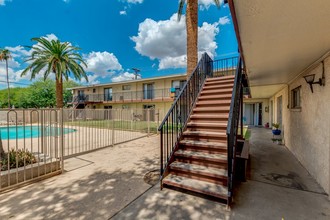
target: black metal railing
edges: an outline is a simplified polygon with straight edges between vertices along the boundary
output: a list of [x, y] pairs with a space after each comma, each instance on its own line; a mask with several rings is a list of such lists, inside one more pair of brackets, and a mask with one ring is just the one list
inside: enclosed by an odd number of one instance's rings
[[228, 167], [228, 186], [229, 198], [232, 198], [234, 176], [235, 162], [237, 139], [238, 129], [240, 117], [240, 113], [243, 100], [243, 85], [242, 81], [243, 75], [243, 66], [242, 59], [239, 59], [238, 64], [236, 70], [234, 85], [233, 89], [231, 102], [228, 120], [227, 131], [227, 145]]
[[106, 94], [89, 94], [77, 96], [72, 96], [74, 97], [69, 98], [68, 102], [71, 103], [71, 102], [75, 103], [80, 102], [78, 103], [89, 102], [111, 102], [132, 101], [154, 100], [162, 100], [171, 98], [175, 98], [177, 95], [177, 91], [172, 92], [171, 88], [167, 88], [163, 89], [156, 89], [140, 91], [115, 92], [114, 93]]
[[224, 76], [235, 75], [237, 66], [238, 64], [238, 57], [230, 57], [232, 58], [228, 58], [216, 60], [212, 61], [213, 65], [213, 73], [212, 77], [219, 77]]
[[161, 157], [160, 164], [161, 178], [163, 178], [170, 160], [178, 144], [190, 115], [195, 105], [196, 101], [203, 86], [207, 76], [212, 75], [212, 59], [205, 53], [200, 60], [195, 69], [189, 77], [187, 81], [184, 85], [161, 124], [159, 128], [160, 136], [161, 140], [160, 157]]

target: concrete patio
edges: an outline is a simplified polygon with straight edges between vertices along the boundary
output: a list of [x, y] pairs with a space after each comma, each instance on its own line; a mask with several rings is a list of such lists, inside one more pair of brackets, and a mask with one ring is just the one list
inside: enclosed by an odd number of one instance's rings
[[0, 195], [0, 219], [157, 219], [312, 219], [330, 219], [330, 205], [329, 198], [315, 181], [286, 148], [285, 146], [274, 144], [271, 140], [271, 131], [261, 128], [252, 128], [251, 144], [250, 152], [251, 156], [250, 169], [248, 181], [240, 184], [237, 189], [231, 210], [226, 209], [226, 206], [220, 203], [167, 189], [160, 191], [159, 184], [152, 186], [144, 182], [144, 175], [148, 172], [159, 168], [159, 136], [144, 138], [69, 159], [65, 161], [65, 173], [61, 175]]

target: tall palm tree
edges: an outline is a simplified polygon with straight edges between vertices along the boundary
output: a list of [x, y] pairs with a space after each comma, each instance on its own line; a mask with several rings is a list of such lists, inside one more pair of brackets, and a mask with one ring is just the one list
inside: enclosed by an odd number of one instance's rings
[[71, 72], [75, 78], [79, 80], [83, 77], [88, 81], [88, 78], [81, 64], [87, 67], [80, 54], [76, 52], [81, 49], [73, 46], [68, 42], [61, 42], [57, 39], [58, 40], [49, 40], [43, 37], [39, 38], [32, 38], [32, 40], [37, 42], [37, 44], [31, 47], [32, 51], [31, 56], [25, 61], [32, 61], [32, 63], [22, 72], [21, 76], [26, 75], [28, 71], [31, 71], [31, 80], [35, 78], [36, 74], [42, 72], [45, 80], [51, 73], [55, 73], [56, 89], [56, 104], [57, 108], [63, 108], [63, 77], [68, 80]]
[[[196, 66], [198, 61], [198, 0], [187, 0], [186, 13], [186, 22], [187, 44], [187, 75], [191, 74]], [[178, 13], [178, 20], [180, 21], [184, 6], [186, 4], [186, 0], [180, 0], [179, 4]], [[218, 0], [214, 0], [215, 3], [217, 7], [220, 7], [220, 1]]]
[[10, 103], [10, 88], [9, 84], [8, 67], [8, 59], [11, 59], [12, 57], [9, 50], [7, 49], [0, 49], [0, 61], [5, 61], [6, 65], [6, 77], [7, 81], [8, 97], [8, 108], [12, 107], [11, 106]]

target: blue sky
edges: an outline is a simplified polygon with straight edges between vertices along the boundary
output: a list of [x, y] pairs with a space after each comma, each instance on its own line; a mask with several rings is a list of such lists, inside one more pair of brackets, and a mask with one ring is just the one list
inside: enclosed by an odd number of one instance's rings
[[[176, 14], [179, 0], [164, 1], [146, 0], [0, 0], [0, 13], [2, 20], [0, 32], [0, 47], [9, 49], [13, 56], [9, 63], [9, 78], [13, 87], [22, 86], [31, 83], [28, 76], [21, 78], [20, 74], [26, 65], [23, 61], [30, 52], [25, 46], [34, 44], [30, 38], [43, 36], [52, 39], [57, 38], [62, 41], [68, 41], [81, 48], [81, 52], [88, 65], [89, 84], [102, 83], [132, 79], [132, 67], [140, 69], [142, 78], [146, 78], [185, 72], [186, 50], [185, 19], [183, 15], [181, 22], [177, 21]], [[219, 9], [213, 5], [213, 0], [199, 0], [200, 7], [199, 16], [199, 53], [207, 52], [215, 59], [237, 55], [237, 44], [228, 6], [223, 6]], [[0, 62], [0, 88], [4, 88], [5, 72], [4, 62]]]

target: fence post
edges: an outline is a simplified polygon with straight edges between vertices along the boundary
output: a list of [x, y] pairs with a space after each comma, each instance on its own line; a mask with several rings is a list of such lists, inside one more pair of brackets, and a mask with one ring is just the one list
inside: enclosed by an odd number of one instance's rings
[[157, 113], [158, 111], [157, 116], [157, 128], [156, 129], [158, 135], [159, 133], [158, 129], [159, 127], [160, 112], [159, 109], [157, 109]]
[[64, 173], [64, 136], [63, 138], [64, 133], [63, 112], [64, 111], [62, 107], [60, 110], [60, 144], [61, 154], [60, 152], [61, 156], [60, 155], [61, 160], [60, 162], [61, 164], [61, 172]]
[[149, 137], [150, 133], [150, 108], [148, 108], [147, 111], [147, 126], [148, 130], [147, 134]]
[[[116, 117], [112, 117], [112, 147], [114, 147], [115, 141], [115, 136], [114, 123], [115, 123], [114, 118]], [[114, 109], [112, 110], [111, 111], [117, 111]], [[111, 112], [113, 113], [115, 112]]]
[[132, 108], [131, 111], [131, 131], [133, 131], [133, 126], [134, 116], [134, 112]]

